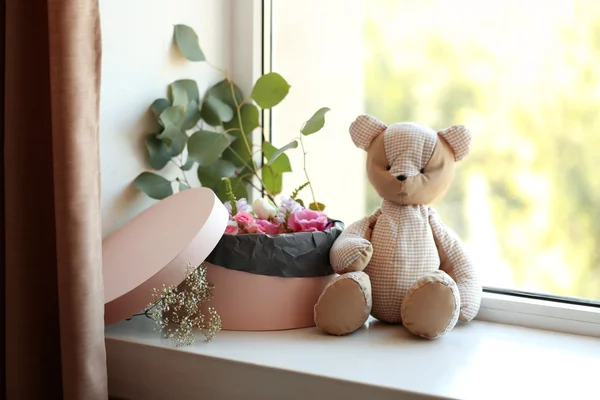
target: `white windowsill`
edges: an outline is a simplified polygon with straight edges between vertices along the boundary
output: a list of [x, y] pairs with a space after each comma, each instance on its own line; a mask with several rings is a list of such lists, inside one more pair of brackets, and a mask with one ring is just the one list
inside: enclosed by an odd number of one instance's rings
[[142, 316], [106, 328], [106, 340], [110, 394], [118, 398], [137, 399], [343, 399], [453, 398], [466, 399], [517, 399], [594, 398], [598, 397], [597, 374], [600, 363], [600, 339], [481, 321], [460, 325], [443, 338], [430, 341], [411, 336], [403, 327], [386, 325], [370, 320], [363, 329], [345, 337], [334, 337], [323, 334], [315, 328], [275, 332], [220, 332], [211, 343], [205, 343], [201, 334], [192, 346], [179, 348], [153, 331], [153, 322]]

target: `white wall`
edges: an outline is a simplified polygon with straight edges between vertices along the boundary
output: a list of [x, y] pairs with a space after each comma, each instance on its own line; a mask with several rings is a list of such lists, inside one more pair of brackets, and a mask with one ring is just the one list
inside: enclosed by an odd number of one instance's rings
[[[192, 63], [183, 58], [172, 45], [173, 25], [180, 23], [192, 26], [198, 34], [202, 48], [206, 56], [213, 64], [229, 69], [231, 62], [230, 38], [232, 30], [230, 22], [230, 2], [221, 0], [100, 0], [102, 26], [103, 50], [100, 125], [103, 238], [108, 235], [132, 217], [155, 202], [132, 186], [132, 182], [141, 171], [150, 170], [146, 163], [144, 137], [156, 127], [148, 109], [154, 98], [165, 97], [168, 84], [177, 79], [189, 78], [197, 80], [201, 92], [223, 77], [204, 63]], [[161, 173], [172, 178], [177, 170], [166, 167]], [[193, 170], [188, 172], [188, 177], [193, 178], [195, 174]]]

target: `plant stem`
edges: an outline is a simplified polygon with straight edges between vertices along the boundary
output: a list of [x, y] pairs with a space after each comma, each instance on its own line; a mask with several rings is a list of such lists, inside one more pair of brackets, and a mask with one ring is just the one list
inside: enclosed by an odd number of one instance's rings
[[184, 183], [189, 187], [187, 188], [191, 188], [191, 186], [189, 182], [185, 173], [186, 172], [182, 170], [184, 169], [181, 169], [183, 177], [183, 179]]
[[[239, 130], [248, 152], [252, 156], [252, 148], [245, 133], [241, 114], [241, 108], [243, 104], [245, 104], [249, 97], [244, 99], [240, 104], [236, 98], [234, 84], [230, 78], [226, 70], [220, 68], [207, 61], [208, 65], [222, 73], [229, 84], [233, 102], [235, 104], [239, 125]], [[252, 171], [260, 183], [263, 189], [259, 189], [254, 183], [249, 180], [248, 183], [262, 193], [266, 193], [269, 198], [273, 201], [273, 197], [264, 183], [258, 172], [258, 168], [255, 168], [253, 160], [251, 159], [252, 166], [248, 165], [239, 154], [236, 153], [230, 145], [229, 148], [244, 164], [248, 168]], [[263, 142], [265, 140], [263, 132]]]
[[303, 167], [306, 178], [313, 198], [313, 202], [319, 211], [322, 211], [318, 205], [316, 199], [314, 192], [306, 167], [306, 156], [307, 152], [305, 150], [304, 143], [303, 145], [302, 135], [299, 136], [299, 137], [302, 150], [303, 154]]
[[[249, 184], [257, 190], [260, 191], [261, 189], [256, 186], [251, 180], [244, 179], [238, 175], [238, 177], [244, 181], [245, 182]], [[267, 191], [267, 196], [274, 204], [275, 202], [275, 201], [272, 195]]]
[[170, 161], [180, 169], [183, 177], [183, 182], [190, 188], [192, 187], [188, 180], [184, 170], [183, 169], [183, 160], [181, 156], [179, 156], [179, 159], [181, 164], [179, 164], [172, 159]]
[[[233, 148], [229, 147], [230, 151], [252, 172], [252, 175], [256, 176], [262, 185], [264, 189], [263, 189], [266, 193], [269, 198], [274, 201], [272, 195], [262, 181], [256, 170], [257, 169], [252, 168]], [[260, 189], [254, 185], [251, 181], [248, 181], [253, 187], [259, 191], [261, 191], [261, 189]]]
[[242, 108], [240, 107], [247, 102], [250, 98], [251, 97], [248, 97], [244, 99], [243, 100], [239, 105], [237, 105], [238, 110]]
[[229, 83], [230, 89], [232, 96], [233, 101], [236, 107], [236, 111], [239, 123], [239, 128], [243, 139], [249, 154], [252, 154], [252, 150], [244, 131], [242, 118], [241, 113], [241, 104], [239, 104], [236, 98], [235, 93], [234, 84], [227, 75], [224, 76]]
[[218, 67], [207, 60], [205, 62], [214, 69], [220, 72], [224, 75], [227, 76], [227, 72], [225, 70]]

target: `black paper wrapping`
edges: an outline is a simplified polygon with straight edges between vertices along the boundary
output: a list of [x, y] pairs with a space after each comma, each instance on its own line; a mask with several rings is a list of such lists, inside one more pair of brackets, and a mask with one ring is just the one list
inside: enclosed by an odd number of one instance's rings
[[334, 242], [340, 235], [345, 227], [341, 221], [333, 221], [334, 225], [325, 231], [288, 233], [279, 235], [253, 234], [223, 235], [216, 247], [205, 260], [211, 263], [228, 269], [263, 275], [281, 277], [319, 277], [334, 274], [329, 257], [329, 252]]

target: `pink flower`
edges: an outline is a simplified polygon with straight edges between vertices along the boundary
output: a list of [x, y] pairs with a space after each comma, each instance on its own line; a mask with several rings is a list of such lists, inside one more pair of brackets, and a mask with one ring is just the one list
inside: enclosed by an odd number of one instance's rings
[[225, 232], [225, 234], [236, 234], [239, 232], [239, 228], [235, 225], [227, 225]]
[[281, 232], [280, 231], [280, 225], [277, 223], [266, 220], [257, 219], [256, 223], [258, 227], [258, 232], [263, 233], [265, 233], [271, 235], [276, 235]]
[[260, 220], [255, 220], [250, 224], [244, 227], [243, 232], [243, 233], [247, 234], [251, 233], [255, 233], [259, 232], [259, 225], [256, 223]]
[[309, 232], [322, 231], [326, 229], [328, 222], [326, 214], [322, 212], [308, 209], [302, 209], [291, 214], [288, 219], [288, 226], [295, 232]]
[[239, 212], [234, 216], [231, 218], [236, 222], [242, 227], [248, 227], [254, 224], [254, 217], [248, 212]]

